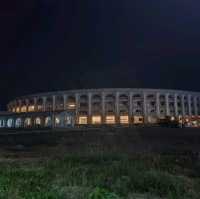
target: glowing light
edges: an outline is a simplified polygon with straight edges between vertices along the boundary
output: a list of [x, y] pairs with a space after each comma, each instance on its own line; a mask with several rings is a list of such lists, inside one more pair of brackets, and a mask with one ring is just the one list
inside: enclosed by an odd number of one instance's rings
[[37, 125], [41, 125], [41, 120], [38, 116], [35, 120], [35, 124]]
[[87, 116], [80, 116], [79, 119], [79, 124], [87, 124], [88, 122], [88, 120]]
[[35, 108], [32, 104], [31, 106], [28, 107], [28, 112], [33, 112]]
[[128, 124], [129, 122], [129, 116], [128, 115], [126, 116], [120, 116], [120, 123], [123, 124]]
[[102, 116], [92, 116], [92, 124], [101, 124], [102, 121], [100, 120], [102, 120], [101, 117]]
[[115, 124], [115, 116], [113, 115], [109, 116], [106, 116], [106, 124]]

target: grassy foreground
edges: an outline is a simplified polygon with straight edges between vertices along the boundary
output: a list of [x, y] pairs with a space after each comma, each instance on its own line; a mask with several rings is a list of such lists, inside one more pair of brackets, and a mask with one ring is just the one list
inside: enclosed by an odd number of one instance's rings
[[128, 157], [123, 155], [103, 155], [83, 157], [79, 157], [75, 156], [68, 156], [63, 159], [29, 160], [18, 160], [10, 162], [0, 162], [0, 199], [148, 199], [155, 199], [159, 198], [166, 199], [200, 199], [200, 166], [198, 162], [188, 157], [179, 157], [163, 155], [164, 156], [156, 155], [136, 155], [132, 157]]

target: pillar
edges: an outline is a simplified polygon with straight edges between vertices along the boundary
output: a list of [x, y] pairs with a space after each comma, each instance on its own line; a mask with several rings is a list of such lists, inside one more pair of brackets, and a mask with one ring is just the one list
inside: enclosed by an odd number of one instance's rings
[[182, 106], [181, 104], [182, 108], [182, 116], [185, 117], [185, 98], [184, 100], [185, 96], [183, 94], [181, 98], [181, 102]]
[[103, 91], [102, 96], [102, 123], [106, 122], [105, 121], [105, 113], [106, 115], [105, 106], [105, 94]]
[[119, 94], [120, 96], [119, 92], [116, 92], [115, 103], [115, 111], [116, 115], [115, 113], [116, 120], [116, 124], [117, 123], [121, 122], [119, 120], [120, 113], [119, 106]]
[[35, 96], [34, 101], [34, 110], [35, 112], [38, 111], [37, 102], [37, 98]]
[[55, 111], [56, 109], [56, 96], [54, 94], [53, 99], [52, 110]]
[[75, 115], [76, 121], [77, 124], [78, 122], [79, 108], [79, 95], [77, 92], [75, 95], [75, 103], [76, 103], [75, 107], [75, 111], [76, 117]]
[[157, 93], [156, 96], [156, 110], [157, 116], [159, 119], [160, 115], [160, 93]]
[[29, 103], [29, 99], [27, 99], [25, 100], [26, 106], [26, 112], [28, 112]]
[[195, 95], [194, 100], [194, 104], [195, 116], [198, 116], [198, 112], [197, 101], [197, 97]]
[[63, 106], [64, 110], [67, 110], [67, 97], [66, 93], [63, 97], [64, 103], [63, 101]]
[[178, 111], [177, 98], [177, 94], [174, 95], [174, 100], [175, 112], [175, 116], [178, 116]]
[[42, 100], [43, 98], [43, 110], [45, 113], [46, 109], [46, 103], [47, 97], [43, 97]]
[[169, 116], [170, 116], [169, 102], [169, 94], [168, 92], [165, 96], [166, 106], [166, 115]]
[[148, 123], [147, 116], [148, 118], [147, 111], [147, 103], [146, 105], [147, 101], [146, 98], [146, 93], [144, 93], [143, 96], [143, 109], [144, 119], [144, 123]]
[[192, 115], [191, 110], [191, 95], [188, 95], [188, 111], [189, 109], [188, 113], [189, 111], [189, 116], [191, 116]]
[[89, 118], [88, 119], [88, 123], [91, 124], [92, 120], [91, 122], [92, 110], [92, 93], [89, 93], [88, 96], [88, 114]]
[[134, 93], [130, 92], [129, 97], [129, 123], [132, 123], [133, 109], [133, 94]]

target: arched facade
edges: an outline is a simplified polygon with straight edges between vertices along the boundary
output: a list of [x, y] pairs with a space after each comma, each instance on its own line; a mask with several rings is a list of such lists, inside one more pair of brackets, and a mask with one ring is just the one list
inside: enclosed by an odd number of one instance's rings
[[134, 124], [157, 123], [161, 119], [168, 117], [183, 118], [181, 119], [191, 121], [196, 120], [199, 124], [200, 114], [200, 93], [194, 92], [173, 90], [151, 89], [133, 89], [125, 88], [123, 89], [99, 89], [77, 90], [66, 91], [60, 92], [44, 93], [20, 97], [14, 100], [8, 104], [8, 109], [10, 112], [9, 118], [0, 119], [0, 127], [6, 126], [10, 128], [15, 127], [36, 127], [65, 126], [67, 118], [62, 118], [62, 111], [74, 115], [75, 124], [80, 125], [121, 124]]

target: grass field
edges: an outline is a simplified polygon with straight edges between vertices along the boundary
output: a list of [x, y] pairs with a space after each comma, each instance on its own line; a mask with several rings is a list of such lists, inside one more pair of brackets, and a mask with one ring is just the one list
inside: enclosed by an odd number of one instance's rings
[[3, 199], [137, 199], [153, 198], [172, 199], [200, 199], [200, 163], [187, 156], [180, 157], [165, 155], [137, 155], [130, 157], [123, 155], [93, 155], [85, 157], [81, 156], [71, 155], [62, 159], [56, 158], [52, 159], [17, 159], [10, 161], [1, 161], [0, 166], [0, 198]]

